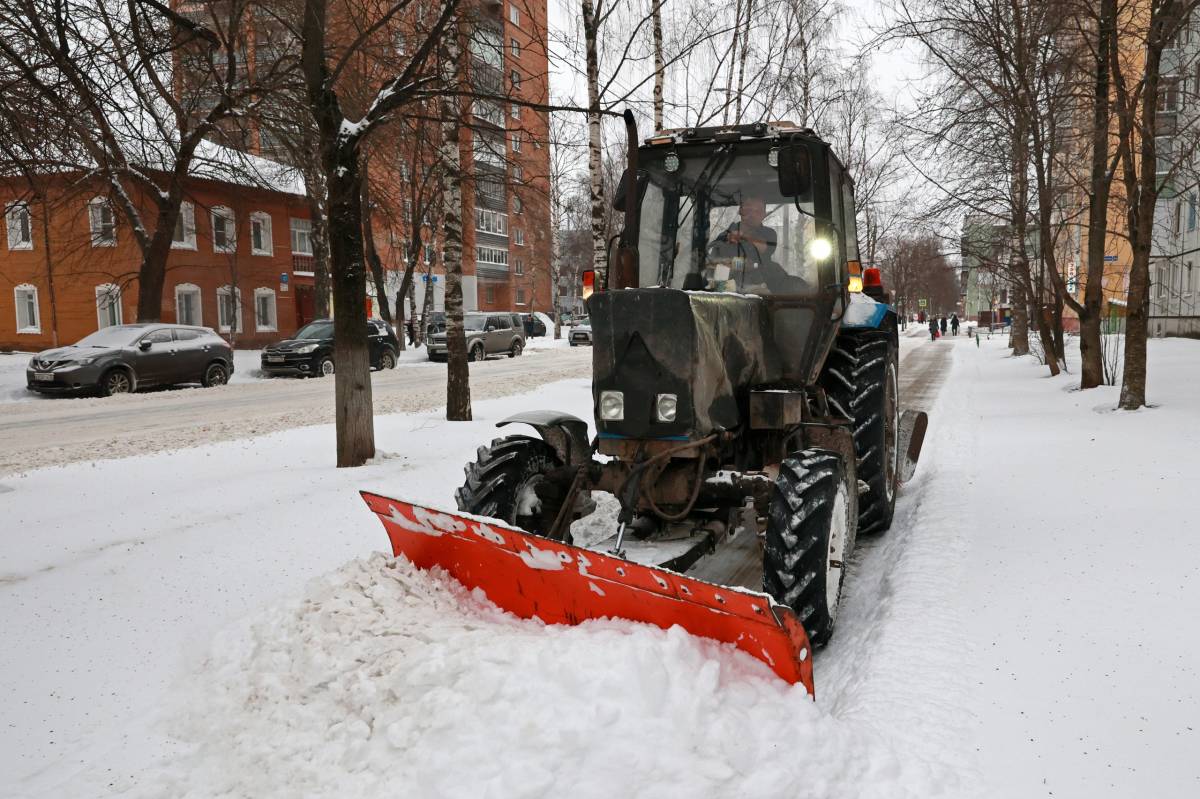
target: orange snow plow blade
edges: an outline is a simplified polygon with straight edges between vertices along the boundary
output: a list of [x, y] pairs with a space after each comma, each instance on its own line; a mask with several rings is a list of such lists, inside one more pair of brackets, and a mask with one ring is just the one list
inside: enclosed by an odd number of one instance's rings
[[366, 492], [361, 492], [370, 509], [379, 516], [390, 538], [395, 556], [403, 555], [420, 568], [440, 567], [469, 589], [480, 588], [495, 605], [522, 618], [538, 618], [548, 623], [576, 624], [589, 619], [618, 618], [647, 623], [666, 629], [676, 624], [691, 633], [733, 645], [767, 664], [777, 675], [791, 684], [800, 683], [813, 695], [811, 648], [802, 625], [788, 608], [773, 603], [767, 595], [717, 585], [521, 532], [492, 520], [436, 510]]

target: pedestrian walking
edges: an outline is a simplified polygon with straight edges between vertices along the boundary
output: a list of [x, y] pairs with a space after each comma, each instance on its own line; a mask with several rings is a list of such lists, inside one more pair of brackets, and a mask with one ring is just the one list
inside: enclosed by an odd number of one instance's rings
[[959, 331], [960, 325], [960, 321], [956, 313], [952, 315], [950, 322], [952, 333], [952, 335], [957, 336]]
[[932, 341], [936, 341], [938, 334], [938, 329], [937, 318], [930, 316], [928, 324]]
[[940, 327], [940, 332], [942, 336], [946, 335], [948, 326], [947, 321], [945, 317], [941, 317], [939, 321]]

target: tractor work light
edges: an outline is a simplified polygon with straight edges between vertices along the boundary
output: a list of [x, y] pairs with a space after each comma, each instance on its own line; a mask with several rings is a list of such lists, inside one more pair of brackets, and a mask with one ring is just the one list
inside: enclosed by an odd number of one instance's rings
[[658, 394], [656, 398], [656, 416], [659, 422], [674, 422], [677, 416], [678, 399], [676, 394], [668, 393]]
[[600, 415], [602, 420], [607, 421], [620, 421], [624, 419], [624, 399], [622, 391], [605, 390], [601, 392], [600, 399]]
[[859, 293], [863, 291], [864, 282], [863, 277], [862, 268], [859, 261], [848, 261], [847, 264], [849, 276], [848, 285], [848, 291], [855, 293]]
[[814, 260], [823, 261], [829, 258], [832, 253], [832, 246], [830, 240], [823, 238], [816, 238], [811, 243], [809, 248], [810, 254]]
[[663, 162], [665, 170], [669, 173], [674, 173], [680, 168], [680, 160], [678, 155], [673, 151], [666, 155]]

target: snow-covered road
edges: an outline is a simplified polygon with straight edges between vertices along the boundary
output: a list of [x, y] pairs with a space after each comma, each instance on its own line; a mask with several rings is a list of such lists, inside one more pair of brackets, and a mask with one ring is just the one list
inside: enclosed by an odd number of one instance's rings
[[1190, 797], [1197, 794], [1195, 690], [1200, 648], [1186, 631], [1200, 599], [1200, 538], [1190, 534], [1188, 478], [1200, 472], [1195, 436], [1200, 412], [1200, 343], [1151, 342], [1151, 411], [1113, 414], [1114, 389], [1072, 392], [1073, 375], [1050, 381], [1032, 362], [1008, 358], [1001, 339], [928, 342], [916, 335], [902, 342], [910, 374], [947, 354], [953, 365], [939, 393], [929, 392], [931, 427], [918, 475], [902, 494], [891, 532], [860, 542], [835, 639], [816, 659], [817, 703], [776, 681], [757, 660], [681, 634], [617, 622], [551, 629], [505, 617], [440, 580], [368, 554], [385, 546], [383, 532], [355, 493], [363, 487], [449, 506], [464, 463], [502, 415], [532, 405], [590, 415], [588, 383], [576, 378], [511, 398], [476, 402], [476, 422], [447, 426], [435, 411], [379, 417], [380, 461], [357, 471], [331, 468], [332, 429], [322, 425], [122, 460], [71, 464], [0, 479], [0, 598], [0, 706], [0, 796], [551, 796], [974, 797]]

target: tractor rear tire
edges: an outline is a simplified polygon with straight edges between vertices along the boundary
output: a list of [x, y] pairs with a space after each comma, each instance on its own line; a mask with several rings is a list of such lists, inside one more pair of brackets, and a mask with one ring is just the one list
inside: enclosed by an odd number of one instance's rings
[[[564, 500], [565, 489], [544, 477], [547, 472], [563, 465], [552, 448], [541, 439], [525, 436], [510, 436], [493, 440], [490, 445], [478, 448], [476, 461], [465, 467], [466, 482], [455, 492], [458, 508], [469, 513], [499, 519], [536, 535], [546, 536], [550, 531]], [[559, 538], [570, 543], [569, 532]]]
[[765, 541], [763, 571], [764, 590], [779, 602], [791, 608], [802, 623], [813, 647], [824, 645], [831, 636], [839, 607], [846, 569], [855, 543], [856, 521], [853, 517], [845, 466], [837, 452], [821, 449], [809, 449], [791, 455], [782, 462], [772, 493]]
[[829, 355], [821, 377], [821, 385], [825, 389], [831, 411], [851, 419], [856, 457], [856, 477], [870, 489], [858, 499], [859, 514], [858, 533], [883, 533], [890, 527], [894, 514], [899, 472], [899, 410], [897, 353], [891, 333], [885, 330], [847, 330], [840, 333]]

